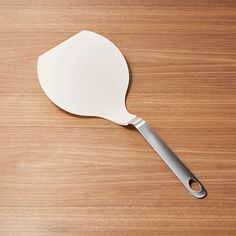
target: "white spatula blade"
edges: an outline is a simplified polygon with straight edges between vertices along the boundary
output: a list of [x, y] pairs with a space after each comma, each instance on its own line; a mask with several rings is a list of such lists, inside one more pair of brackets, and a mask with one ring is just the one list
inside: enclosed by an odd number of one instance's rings
[[125, 99], [129, 81], [129, 73], [126, 61], [119, 49], [110, 41], [101, 35], [88, 31], [82, 31], [50, 50], [40, 56], [38, 62], [38, 77], [41, 85], [44, 91], [51, 101], [61, 108], [69, 112], [77, 115], [101, 117], [112, 121], [121, 125], [128, 125], [128, 122], [135, 117], [128, 112], [125, 105]]

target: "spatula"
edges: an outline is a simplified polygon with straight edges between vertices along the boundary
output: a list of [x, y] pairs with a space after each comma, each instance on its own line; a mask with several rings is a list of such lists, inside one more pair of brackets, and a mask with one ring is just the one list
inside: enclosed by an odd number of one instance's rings
[[[37, 70], [40, 83], [42, 88], [50, 100], [65, 111], [78, 115], [85, 116], [93, 116], [103, 118], [124, 126], [133, 125], [142, 135], [179, 179], [190, 193], [197, 198], [201, 198], [206, 196], [207, 192], [201, 183], [179, 159], [148, 124], [141, 118], [129, 113], [126, 108], [125, 102], [126, 94], [129, 82], [129, 70], [125, 58], [117, 47], [110, 41], [104, 37], [96, 33], [89, 31], [82, 31], [41, 55], [38, 60]], [[194, 182], [199, 188], [195, 191], [192, 186]]]

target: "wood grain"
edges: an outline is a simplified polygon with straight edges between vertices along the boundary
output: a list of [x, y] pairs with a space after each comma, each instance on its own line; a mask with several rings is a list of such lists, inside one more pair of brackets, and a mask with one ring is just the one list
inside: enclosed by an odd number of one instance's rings
[[[236, 235], [236, 79], [236, 2], [232, 0], [198, 1], [151, 0], [147, 1], [129, 0], [68, 0], [60, 1], [0, 0], [0, 169], [0, 236], [60, 235], [99, 236], [204, 235], [225, 236]], [[130, 111], [147, 120], [204, 184], [208, 191], [208, 197], [202, 200], [193, 199], [181, 184], [139, 134], [135, 130], [118, 126], [108, 121], [94, 118], [83, 118], [70, 115], [57, 108], [50, 102], [42, 91], [37, 80], [36, 67], [37, 56], [83, 29], [91, 30], [106, 36], [119, 46], [128, 61], [131, 72], [132, 84], [127, 99], [127, 105]]]

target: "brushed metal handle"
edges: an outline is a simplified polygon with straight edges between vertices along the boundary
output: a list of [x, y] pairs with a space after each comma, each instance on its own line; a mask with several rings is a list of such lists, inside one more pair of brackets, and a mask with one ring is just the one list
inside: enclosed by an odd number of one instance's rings
[[[191, 172], [184, 164], [174, 153], [164, 142], [156, 133], [146, 122], [146, 121], [141, 118], [136, 118], [131, 121], [130, 124], [131, 124], [136, 127], [136, 128], [143, 136], [147, 141], [159, 155], [161, 158], [173, 172], [179, 179], [190, 193], [195, 197], [198, 198], [202, 198], [206, 196], [207, 192], [203, 185], [200, 182]], [[199, 187], [198, 191], [193, 190], [191, 186], [193, 182], [197, 183]]]

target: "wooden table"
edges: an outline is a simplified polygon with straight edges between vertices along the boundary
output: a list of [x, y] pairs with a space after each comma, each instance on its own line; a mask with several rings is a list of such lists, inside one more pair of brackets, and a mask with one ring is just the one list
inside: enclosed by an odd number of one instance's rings
[[[0, 7], [0, 181], [0, 236], [46, 235], [59, 236], [101, 236], [204, 235], [225, 236], [236, 235], [236, 38], [236, 1], [195, 1], [191, 0], [173, 1], [152, 0], [148, 1], [114, 0], [74, 0], [60, 1], [0, 0]], [[112, 40], [123, 52], [130, 66], [132, 85], [127, 98], [127, 105], [130, 111], [147, 120], [204, 184], [208, 191], [207, 198], [200, 200], [193, 198], [144, 140], [134, 129], [121, 127], [103, 119], [77, 117], [62, 111], [51, 103], [40, 88], [36, 72], [37, 56], [83, 29], [88, 29], [99, 33]]]

